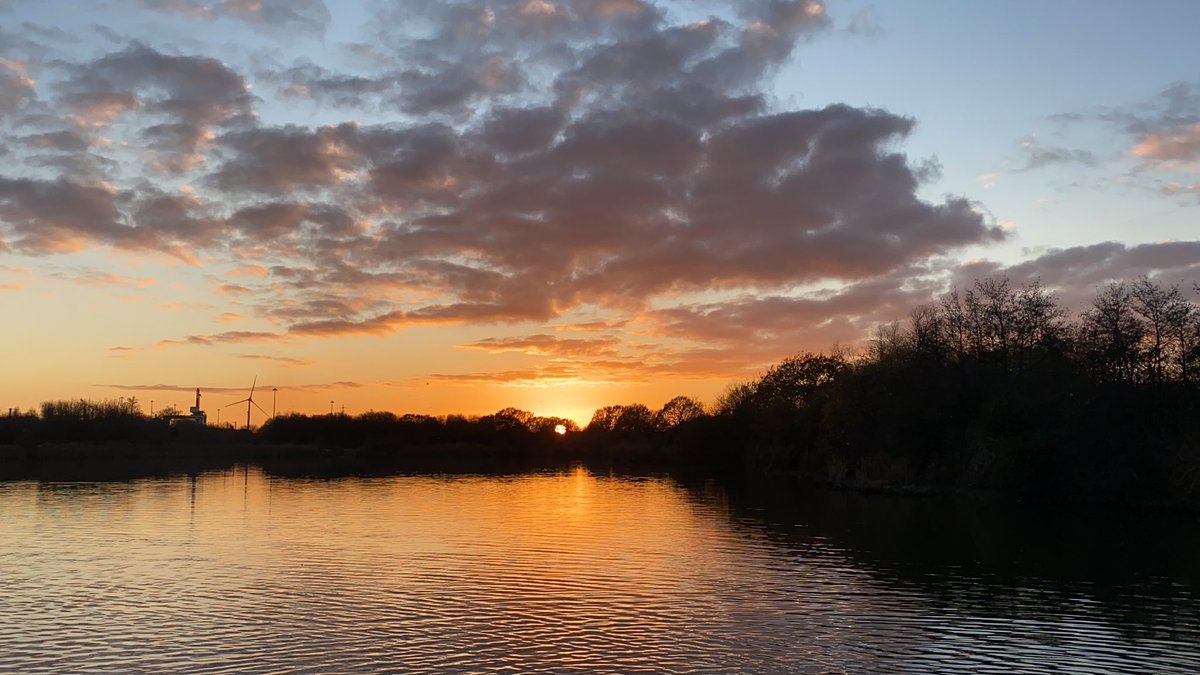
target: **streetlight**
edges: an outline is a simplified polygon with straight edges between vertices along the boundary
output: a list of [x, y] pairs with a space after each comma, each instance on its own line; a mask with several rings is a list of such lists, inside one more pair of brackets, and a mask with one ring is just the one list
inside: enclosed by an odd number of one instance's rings
[[334, 402], [332, 399], [330, 402], [330, 415], [331, 417], [334, 413]]
[[276, 414], [276, 398], [278, 389], [274, 386], [272, 389], [273, 394], [272, 405], [272, 412], [271, 417], [273, 418]]

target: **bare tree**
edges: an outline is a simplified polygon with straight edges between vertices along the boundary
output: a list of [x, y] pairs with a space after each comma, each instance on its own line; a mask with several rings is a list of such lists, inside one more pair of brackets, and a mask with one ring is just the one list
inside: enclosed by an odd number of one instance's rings
[[1141, 360], [1141, 346], [1146, 334], [1146, 328], [1134, 309], [1135, 300], [1128, 286], [1123, 282], [1108, 284], [1093, 301], [1092, 308], [1082, 313], [1080, 331], [1081, 348], [1090, 362], [1093, 369], [1105, 378], [1131, 382], [1136, 381]]

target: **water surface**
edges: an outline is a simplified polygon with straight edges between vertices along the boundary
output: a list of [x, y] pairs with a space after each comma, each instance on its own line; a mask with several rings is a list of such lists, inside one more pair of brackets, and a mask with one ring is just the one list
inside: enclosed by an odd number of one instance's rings
[[1200, 673], [1195, 544], [1186, 519], [1164, 530], [1178, 542], [1153, 551], [1141, 543], [1151, 529], [1101, 519], [1067, 526], [1011, 515], [1009, 507], [985, 509], [864, 495], [786, 493], [758, 488], [730, 492], [712, 482], [682, 484], [669, 478], [595, 475], [582, 468], [569, 472], [507, 476], [404, 476], [323, 480], [273, 478], [254, 470], [116, 483], [0, 483], [0, 671], [7, 672], [683, 672], [953, 672]]

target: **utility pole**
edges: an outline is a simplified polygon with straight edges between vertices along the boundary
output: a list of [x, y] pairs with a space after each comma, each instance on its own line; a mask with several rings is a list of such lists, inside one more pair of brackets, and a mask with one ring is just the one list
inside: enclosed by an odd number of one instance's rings
[[278, 388], [274, 387], [272, 389], [273, 394], [272, 403], [272, 411], [271, 415], [272, 419], [276, 416], [276, 401]]
[[332, 399], [330, 402], [330, 415], [331, 417], [334, 413], [334, 402]]
[[154, 413], [154, 401], [152, 398], [150, 401], [150, 416], [153, 417]]

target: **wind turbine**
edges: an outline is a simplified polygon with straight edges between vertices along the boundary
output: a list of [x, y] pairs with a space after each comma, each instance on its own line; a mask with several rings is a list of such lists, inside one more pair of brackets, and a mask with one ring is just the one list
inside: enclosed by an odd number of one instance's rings
[[246, 428], [250, 429], [251, 411], [251, 406], [258, 407], [260, 411], [262, 411], [265, 416], [267, 414], [265, 410], [255, 402], [253, 400], [253, 395], [256, 384], [257, 377], [255, 375], [249, 395], [247, 398], [227, 405], [224, 407], [230, 407], [244, 402], [247, 403], [247, 413]]

